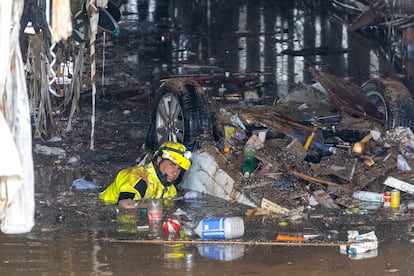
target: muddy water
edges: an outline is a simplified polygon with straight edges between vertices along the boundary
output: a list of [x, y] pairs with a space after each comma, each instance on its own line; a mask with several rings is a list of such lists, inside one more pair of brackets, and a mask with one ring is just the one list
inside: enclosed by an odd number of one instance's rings
[[[294, 244], [289, 245], [273, 242], [278, 230], [277, 223], [268, 221], [262, 224], [258, 221], [245, 223], [245, 235], [236, 242], [228, 242], [200, 241], [190, 230], [204, 217], [243, 215], [247, 207], [206, 196], [196, 199], [175, 201], [165, 205], [165, 217], [170, 217], [176, 210], [181, 210], [181, 215], [177, 214], [182, 220], [182, 236], [166, 235], [158, 223], [150, 223], [144, 210], [129, 212], [120, 211], [114, 206], [105, 206], [97, 200], [98, 190], [84, 191], [70, 189], [71, 183], [63, 180], [56, 184], [54, 190], [50, 190], [50, 186], [44, 182], [45, 177], [37, 174], [38, 189], [36, 197], [37, 208], [36, 217], [36, 225], [31, 233], [23, 235], [0, 235], [0, 275], [305, 275], [406, 275], [412, 275], [414, 268], [412, 261], [414, 255], [413, 246], [404, 234], [401, 238], [392, 235], [392, 231], [403, 232], [399, 224], [393, 226], [398, 228], [375, 226], [380, 242], [379, 248], [362, 259], [352, 259], [348, 256], [340, 253], [339, 243], [345, 241], [346, 229], [359, 229], [367, 231], [371, 225], [344, 225], [331, 228], [338, 234], [298, 246]], [[58, 173], [64, 180], [64, 176], [73, 176], [73, 172], [67, 171]]]
[[[144, 211], [124, 213], [111, 206], [104, 206], [97, 199], [98, 193], [110, 183], [118, 170], [134, 163], [144, 138], [132, 139], [126, 134], [130, 128], [144, 128], [148, 112], [143, 106], [121, 103], [108, 111], [108, 103], [98, 101], [97, 151], [100, 156], [86, 157], [89, 138], [88, 125], [77, 122], [75, 134], [67, 135], [66, 140], [58, 145], [70, 150], [70, 156], [80, 156], [82, 163], [74, 164], [48, 157], [36, 156], [36, 225], [31, 233], [20, 235], [0, 235], [0, 275], [254, 275], [414, 275], [413, 246], [410, 242], [412, 230], [409, 226], [413, 219], [408, 215], [403, 222], [396, 216], [393, 223], [377, 224], [368, 216], [354, 216], [350, 223], [342, 217], [331, 214], [321, 219], [293, 224], [281, 231], [310, 231], [324, 234], [320, 241], [296, 247], [273, 243], [275, 236], [281, 230], [277, 222], [258, 219], [251, 223], [246, 223], [246, 234], [237, 244], [176, 241], [177, 237], [166, 237], [158, 224], [149, 224]], [[312, 61], [330, 67], [334, 73], [355, 79], [359, 83], [389, 65], [375, 54], [375, 44], [360, 43], [360, 37], [346, 33], [344, 24], [336, 17], [331, 17], [323, 4], [314, 9], [304, 3], [317, 1], [241, 1], [236, 5], [234, 1], [171, 1], [168, 7], [164, 5], [165, 1], [142, 1], [128, 0], [120, 9], [131, 14], [123, 17], [121, 24], [122, 34], [120, 39], [108, 42], [106, 52], [105, 84], [116, 84], [121, 88], [157, 79], [153, 69], [167, 70], [168, 74], [186, 73], [184, 65], [188, 63], [217, 64], [232, 72], [245, 71], [271, 72], [260, 77], [268, 84], [266, 92], [273, 96], [286, 94], [289, 86], [296, 82], [310, 80], [305, 65]], [[228, 203], [214, 198], [207, 197], [187, 202], [177, 201], [166, 206], [166, 216], [180, 208], [186, 213], [184, 229], [193, 227], [201, 218], [216, 216], [244, 215], [246, 207]], [[379, 249], [361, 260], [351, 259], [339, 251], [339, 243], [344, 242], [348, 229], [357, 229], [361, 232], [375, 230], [380, 240]], [[328, 46], [339, 51], [330, 54], [299, 56], [282, 54], [283, 50]], [[72, 181], [82, 177], [93, 177], [98, 185], [97, 190], [89, 191], [71, 190]], [[130, 109], [136, 117], [124, 117], [123, 109]], [[81, 113], [86, 122], [91, 114]], [[168, 12], [176, 15], [171, 21], [168, 17]], [[346, 53], [340, 52], [341, 48], [348, 48]]]
[[151, 244], [132, 241], [112, 241], [117, 235], [105, 235], [99, 230], [91, 228], [68, 233], [63, 228], [53, 233], [34, 233], [23, 236], [0, 236], [0, 271], [2, 275], [306, 275], [413, 275], [414, 269], [412, 243], [397, 241], [380, 243], [379, 249], [369, 258], [354, 260], [340, 253], [338, 246], [327, 246], [315, 244], [308, 246], [255, 245], [241, 244], [205, 244], [201, 243], [191, 244], [180, 243], [168, 244], [161, 244], [160, 240], [156, 240]]
[[[413, 245], [406, 234], [407, 223], [400, 223], [398, 219], [395, 224], [370, 224], [368, 215], [360, 217], [351, 215], [353, 223], [335, 225], [330, 223], [333, 217], [318, 218], [296, 223], [291, 223], [281, 231], [288, 232], [297, 230], [320, 231], [323, 237], [301, 245], [295, 244], [275, 243], [275, 235], [281, 230], [276, 221], [260, 217], [245, 223], [245, 235], [235, 241], [221, 241], [201, 240], [191, 231], [200, 219], [218, 216], [243, 216], [248, 207], [205, 195], [195, 199], [178, 200], [164, 204], [164, 217], [178, 216], [182, 222], [181, 236], [165, 234], [160, 223], [150, 223], [144, 209], [129, 212], [121, 211], [115, 206], [104, 206], [98, 199], [98, 194], [102, 187], [95, 190], [77, 190], [71, 189], [72, 180], [82, 174], [82, 168], [74, 166], [65, 170], [43, 160], [47, 164], [37, 165], [36, 225], [31, 233], [22, 235], [0, 235], [0, 275], [306, 275], [412, 275], [414, 268], [412, 261], [414, 256]], [[380, 240], [379, 248], [360, 259], [353, 259], [340, 252], [339, 244], [346, 242], [346, 231], [350, 229], [357, 229], [363, 232], [375, 230]], [[316, 225], [326, 225], [329, 235], [325, 235], [322, 228]], [[106, 178], [101, 176], [96, 179], [98, 185], [104, 182]]]
[[[345, 256], [339, 254], [337, 248], [327, 247], [300, 247], [260, 246], [236, 246], [225, 248], [213, 245], [207, 245], [189, 246], [181, 244], [171, 245], [151, 245], [111, 243], [94, 240], [94, 235], [90, 235], [60, 238], [47, 243], [30, 239], [22, 239], [11, 237], [5, 238], [5, 242], [1, 244], [1, 263], [0, 267], [2, 275], [289, 275], [354, 275], [412, 275], [414, 267], [411, 262], [413, 255], [410, 245], [402, 244], [398, 245], [398, 254], [402, 255], [397, 258], [395, 247], [389, 244], [383, 244], [377, 257], [363, 260], [350, 260]], [[211, 251], [219, 252], [222, 249], [221, 254], [210, 254], [211, 258], [206, 252]], [[21, 253], [17, 256], [14, 249], [20, 249]]]

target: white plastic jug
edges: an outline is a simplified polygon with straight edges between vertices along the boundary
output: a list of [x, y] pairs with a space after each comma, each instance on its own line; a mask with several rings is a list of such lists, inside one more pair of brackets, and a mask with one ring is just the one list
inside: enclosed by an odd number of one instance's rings
[[214, 218], [201, 220], [195, 229], [195, 233], [204, 239], [227, 239], [236, 238], [240, 237], [244, 235], [244, 220], [240, 217], [225, 217], [221, 218]]

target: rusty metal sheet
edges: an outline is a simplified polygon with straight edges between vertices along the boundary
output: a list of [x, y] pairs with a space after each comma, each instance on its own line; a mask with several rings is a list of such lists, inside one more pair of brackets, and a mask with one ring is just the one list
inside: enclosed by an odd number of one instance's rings
[[324, 87], [333, 103], [340, 109], [353, 115], [367, 118], [380, 123], [384, 123], [385, 118], [384, 114], [380, 113], [377, 109], [368, 99], [364, 94], [361, 87], [351, 82], [317, 69], [312, 65], [309, 69], [310, 75]]

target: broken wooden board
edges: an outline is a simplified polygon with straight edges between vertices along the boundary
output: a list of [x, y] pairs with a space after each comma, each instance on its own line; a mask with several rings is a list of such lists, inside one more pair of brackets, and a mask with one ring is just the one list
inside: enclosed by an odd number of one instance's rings
[[268, 210], [279, 215], [287, 215], [290, 211], [290, 210], [286, 208], [281, 206], [275, 202], [273, 202], [265, 198], [263, 198], [260, 207], [264, 209]]
[[351, 182], [355, 173], [355, 170], [358, 159], [356, 158], [352, 158], [354, 159], [345, 160], [348, 162], [342, 162], [342, 164], [332, 164], [325, 168], [326, 169], [322, 172], [326, 175], [333, 175], [345, 180], [349, 182]]
[[265, 198], [263, 198], [261, 204], [261, 208], [265, 209], [277, 214], [282, 215], [286, 215], [290, 213], [291, 211], [290, 209], [280, 206], [280, 205]]
[[282, 148], [282, 150], [288, 150], [292, 152], [292, 154], [295, 154], [299, 160], [304, 160], [308, 153], [307, 151], [297, 138], [294, 138], [291, 143], [290, 143], [285, 147], [287, 148]]

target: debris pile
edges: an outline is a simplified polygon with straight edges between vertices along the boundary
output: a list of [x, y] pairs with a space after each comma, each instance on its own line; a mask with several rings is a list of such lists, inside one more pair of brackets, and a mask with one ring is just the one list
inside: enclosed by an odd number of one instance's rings
[[[233, 180], [235, 188], [229, 191], [229, 199], [238, 200], [230, 195], [234, 190], [250, 199], [256, 206], [248, 215], [258, 214], [273, 215], [277, 217], [294, 216], [303, 216], [303, 212], [306, 208], [335, 210], [345, 213], [367, 213], [371, 210], [390, 206], [384, 204], [384, 193], [398, 188], [401, 192], [401, 204], [392, 209], [403, 212], [408, 209], [414, 185], [409, 183], [414, 180], [410, 173], [414, 165], [414, 136], [409, 128], [399, 127], [387, 130], [382, 127], [381, 118], [374, 109], [364, 113], [369, 103], [359, 100], [366, 105], [359, 105], [356, 113], [352, 108], [356, 108], [354, 104], [346, 105], [357, 101], [356, 96], [362, 99], [363, 95], [343, 93], [349, 86], [331, 81], [331, 93], [326, 93], [323, 85], [327, 82], [325, 78], [324, 83], [310, 86], [300, 85], [290, 94], [273, 105], [248, 104], [250, 106], [219, 105], [214, 111], [216, 126], [221, 138], [216, 142], [205, 142], [202, 149], [213, 156], [221, 170], [225, 171]], [[361, 198], [356, 195], [362, 191], [380, 195], [379, 199]], [[334, 103], [330, 94], [339, 89], [342, 93], [338, 93]]]

